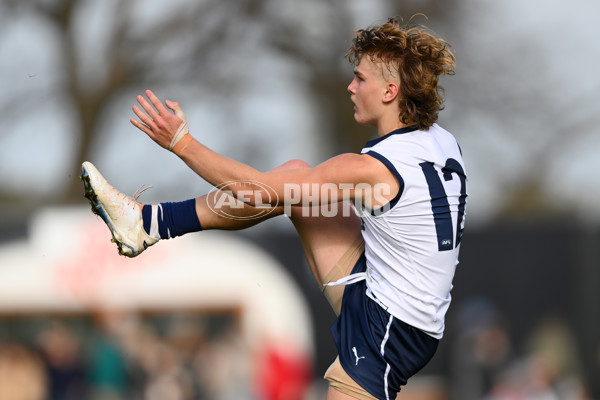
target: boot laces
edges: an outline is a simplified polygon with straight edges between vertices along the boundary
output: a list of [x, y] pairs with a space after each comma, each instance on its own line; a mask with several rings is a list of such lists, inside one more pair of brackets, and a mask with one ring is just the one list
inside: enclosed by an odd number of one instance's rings
[[138, 200], [142, 193], [149, 189], [153, 187], [153, 185], [146, 185], [144, 184], [139, 187], [134, 194], [133, 198], [130, 197], [124, 194], [121, 195], [127, 199], [128, 199], [128, 203], [127, 203], [130, 207], [132, 204], [132, 202], [138, 202]]
[[154, 186], [152, 185], [146, 185], [144, 184], [140, 186], [140, 187], [134, 194], [134, 200], [138, 202], [138, 198], [142, 195], [141, 194], [147, 190], [152, 188]]

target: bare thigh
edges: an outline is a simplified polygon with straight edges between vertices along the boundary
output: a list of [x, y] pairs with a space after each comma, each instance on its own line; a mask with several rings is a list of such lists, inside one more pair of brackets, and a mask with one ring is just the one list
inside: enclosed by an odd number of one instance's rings
[[309, 265], [318, 284], [322, 285], [332, 269], [361, 234], [360, 229], [360, 219], [352, 212], [344, 215], [342, 202], [336, 205], [338, 211], [335, 217], [315, 216], [304, 216], [300, 207], [293, 208], [291, 219], [301, 240]]
[[356, 400], [356, 397], [351, 396], [347, 394], [341, 392], [330, 386], [327, 395], [326, 400]]

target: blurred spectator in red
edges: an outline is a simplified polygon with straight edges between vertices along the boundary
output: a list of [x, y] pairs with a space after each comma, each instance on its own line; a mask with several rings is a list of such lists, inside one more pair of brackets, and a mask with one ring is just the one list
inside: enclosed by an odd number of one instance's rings
[[313, 377], [312, 364], [308, 355], [292, 346], [288, 346], [281, 344], [271, 344], [264, 349], [259, 355], [256, 379], [258, 395], [259, 400], [303, 400]]

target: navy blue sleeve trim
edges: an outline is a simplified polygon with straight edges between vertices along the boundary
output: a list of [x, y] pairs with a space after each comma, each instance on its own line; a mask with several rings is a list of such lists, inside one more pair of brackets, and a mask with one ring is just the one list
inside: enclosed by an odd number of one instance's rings
[[400, 198], [404, 190], [405, 185], [403, 179], [400, 174], [391, 162], [385, 157], [379, 153], [372, 151], [368, 151], [366, 154], [378, 160], [384, 164], [396, 178], [398, 182], [399, 186], [398, 192], [394, 198], [387, 204], [383, 206], [376, 210], [371, 210], [371, 215], [379, 215], [391, 209], [396, 205]]

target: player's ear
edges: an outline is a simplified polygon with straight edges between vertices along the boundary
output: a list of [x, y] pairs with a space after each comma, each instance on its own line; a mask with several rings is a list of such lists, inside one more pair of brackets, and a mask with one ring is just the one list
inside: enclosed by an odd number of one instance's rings
[[383, 101], [384, 103], [388, 103], [393, 101], [398, 97], [399, 91], [399, 87], [397, 83], [393, 82], [387, 82], [385, 89], [385, 91], [383, 97]]

